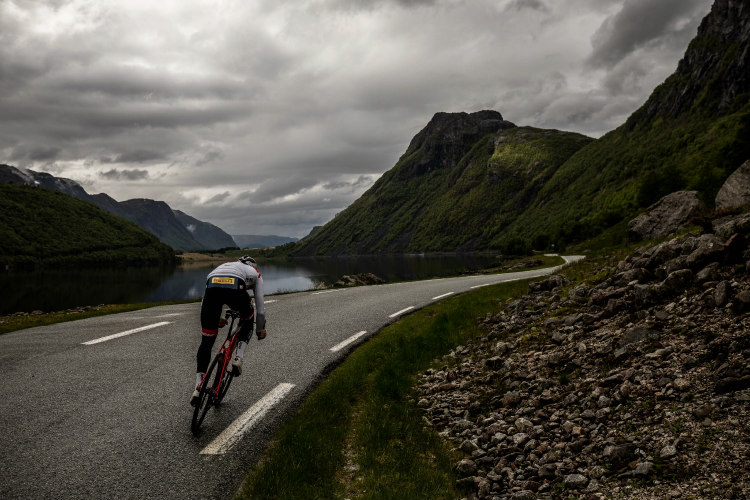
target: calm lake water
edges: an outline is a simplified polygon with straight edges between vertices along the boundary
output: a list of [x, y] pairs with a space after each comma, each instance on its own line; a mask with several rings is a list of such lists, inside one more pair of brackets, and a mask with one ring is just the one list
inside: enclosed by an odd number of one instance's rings
[[[203, 294], [206, 276], [214, 266], [199, 268], [140, 268], [120, 270], [53, 270], [0, 274], [0, 314], [38, 310], [48, 312], [89, 305], [177, 300], [198, 298]], [[442, 277], [474, 272], [497, 265], [498, 257], [483, 255], [453, 255], [449, 256], [400, 256], [300, 259], [259, 263], [267, 294], [312, 289], [323, 284], [332, 284], [344, 275], [371, 272], [389, 282]]]

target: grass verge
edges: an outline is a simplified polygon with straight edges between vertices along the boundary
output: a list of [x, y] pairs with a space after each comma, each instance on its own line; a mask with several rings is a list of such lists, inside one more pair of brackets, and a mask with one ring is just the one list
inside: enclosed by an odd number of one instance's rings
[[432, 366], [436, 359], [470, 339], [483, 334], [476, 318], [501, 309], [506, 299], [527, 293], [528, 280], [482, 288], [426, 307], [390, 325], [355, 351], [320, 384], [302, 404], [297, 412], [281, 429], [258, 465], [249, 473], [237, 495], [238, 499], [360, 498], [365, 499], [400, 498], [459, 498], [464, 495], [458, 489], [453, 465], [459, 458], [436, 433], [425, 426], [413, 396], [417, 374]]
[[92, 317], [144, 309], [158, 306], [196, 302], [196, 300], [192, 299], [190, 300], [159, 302], [154, 302], [130, 304], [120, 304], [95, 306], [78, 311], [77, 310], [54, 312], [32, 315], [32, 314], [21, 316], [12, 315], [6, 316], [0, 316], [0, 334], [2, 334], [23, 329], [88, 318]]

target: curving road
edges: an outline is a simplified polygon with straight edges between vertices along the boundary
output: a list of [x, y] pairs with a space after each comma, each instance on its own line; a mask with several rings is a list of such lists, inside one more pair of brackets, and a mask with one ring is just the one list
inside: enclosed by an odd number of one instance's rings
[[234, 381], [222, 407], [208, 414], [202, 435], [194, 438], [189, 429], [192, 410], [188, 403], [194, 380], [194, 358], [199, 339], [199, 303], [159, 307], [24, 330], [0, 336], [0, 430], [0, 499], [176, 499], [225, 498], [237, 489], [246, 471], [258, 458], [274, 432], [325, 372], [358, 344], [401, 315], [446, 297], [484, 285], [539, 276], [554, 272], [555, 268], [487, 276], [473, 276], [274, 296], [267, 299], [268, 338], [262, 342], [252, 341], [247, 353], [242, 376]]

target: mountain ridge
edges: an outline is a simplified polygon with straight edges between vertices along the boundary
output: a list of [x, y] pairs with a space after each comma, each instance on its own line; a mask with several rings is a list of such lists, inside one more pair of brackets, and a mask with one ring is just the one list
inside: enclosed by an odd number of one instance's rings
[[[520, 127], [506, 121], [499, 112], [439, 113], [413, 138], [403, 156], [368, 191], [313, 235], [283, 249], [283, 254], [300, 255], [496, 250], [506, 253], [559, 248], [609, 232], [624, 243], [624, 223], [663, 196], [677, 190], [697, 190], [709, 207], [722, 182], [750, 156], [750, 5], [732, 0], [716, 0], [675, 70], [622, 125], [597, 140], [575, 139], [569, 133]], [[546, 164], [534, 165], [538, 158], [545, 158]], [[520, 137], [519, 129], [526, 131], [527, 137]]]
[[105, 193], [90, 194], [78, 183], [70, 179], [56, 177], [46, 173], [0, 164], [0, 183], [21, 184], [44, 187], [61, 192], [90, 203], [112, 214], [135, 223], [158, 237], [163, 242], [179, 250], [212, 250], [236, 246], [231, 236], [213, 224], [201, 221], [168, 206], [165, 202], [146, 199], [133, 199], [119, 202]]
[[242, 249], [244, 248], [253, 249], [274, 247], [298, 241], [297, 238], [274, 235], [232, 235], [233, 240], [238, 247]]

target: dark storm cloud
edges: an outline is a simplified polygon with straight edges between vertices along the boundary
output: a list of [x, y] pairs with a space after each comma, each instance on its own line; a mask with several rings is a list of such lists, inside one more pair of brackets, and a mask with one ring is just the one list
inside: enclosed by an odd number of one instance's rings
[[322, 185], [323, 189], [330, 190], [341, 190], [343, 189], [352, 191], [353, 190], [357, 190], [369, 187], [373, 182], [372, 176], [359, 176], [357, 179], [351, 182], [342, 181], [334, 182], [329, 182]]
[[227, 190], [226, 192], [220, 193], [208, 199], [205, 203], [208, 205], [219, 203], [225, 200], [230, 197], [230, 194]]
[[135, 169], [111, 169], [107, 171], [99, 174], [103, 179], [121, 181], [121, 180], [132, 181], [144, 180], [149, 178], [148, 171]]
[[225, 157], [225, 153], [221, 149], [210, 147], [200, 150], [198, 158], [194, 161], [197, 166], [205, 165], [221, 159]]
[[595, 49], [588, 60], [595, 66], [610, 67], [615, 65], [635, 50], [650, 44], [676, 44], [682, 47], [695, 35], [695, 30], [701, 18], [705, 13], [706, 0], [626, 0], [621, 10], [611, 17], [607, 18], [591, 39]]
[[539, 11], [544, 12], [548, 11], [548, 8], [545, 2], [541, 0], [514, 0], [506, 7], [506, 11], [518, 11], [526, 9]]
[[34, 162], [35, 161], [47, 161], [56, 159], [61, 152], [61, 148], [57, 147], [33, 146], [27, 146], [23, 145], [15, 147], [10, 155], [10, 159], [13, 161], [21, 161], [26, 160]]
[[94, 94], [99, 98], [106, 96], [117, 98], [130, 98], [147, 101], [152, 100], [179, 100], [207, 98], [215, 98], [225, 100], [247, 99], [252, 97], [252, 89], [242, 82], [228, 81], [220, 76], [184, 76], [170, 75], [162, 70], [131, 67], [124, 65], [105, 65], [101, 67], [90, 67], [61, 75], [57, 79], [54, 85], [59, 91], [77, 94]]
[[376, 8], [385, 7], [392, 5], [396, 5], [405, 8], [412, 8], [440, 4], [442, 0], [331, 0], [330, 5], [336, 8], [347, 10], [360, 9], [371, 10]]
[[239, 195], [239, 200], [247, 200], [259, 204], [266, 203], [271, 201], [289, 196], [293, 196], [306, 191], [315, 186], [318, 182], [315, 175], [294, 174], [287, 177], [274, 177], [262, 182], [257, 190], [245, 192]]
[[104, 158], [101, 159], [102, 163], [142, 163], [154, 160], [164, 159], [165, 157], [161, 152], [150, 150], [135, 150], [120, 154], [114, 157]]

